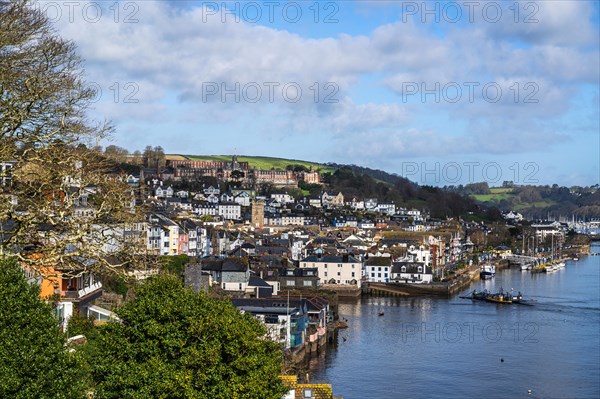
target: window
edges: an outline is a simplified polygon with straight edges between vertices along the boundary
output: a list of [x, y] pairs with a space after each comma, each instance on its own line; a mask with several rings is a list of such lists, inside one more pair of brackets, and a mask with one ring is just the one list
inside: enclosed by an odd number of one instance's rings
[[337, 275], [340, 276], [341, 276], [341, 272], [337, 272]]
[[406, 272], [406, 267], [404, 266], [401, 267], [401, 272]]
[[381, 273], [378, 273], [378, 277], [380, 278], [381, 277]]
[[418, 272], [421, 273], [422, 272], [422, 268], [420, 265], [418, 268]]
[[373, 277], [375, 277], [375, 273], [371, 273], [371, 277], [375, 278]]
[[313, 390], [311, 389], [304, 389], [303, 392], [303, 398], [306, 399], [312, 399], [314, 398], [313, 394]]
[[352, 272], [351, 275], [353, 277], [355, 277], [355, 272]]
[[295, 280], [287, 280], [287, 285], [290, 286], [295, 286]]
[[326, 268], [329, 266], [326, 264], [323, 266]]
[[308, 286], [308, 287], [312, 286], [312, 282], [307, 280], [306, 279], [303, 283], [304, 286]]
[[327, 272], [324, 272], [324, 276], [327, 277]]
[[342, 267], [342, 264], [338, 264], [338, 267]]
[[381, 267], [378, 267], [378, 271], [381, 271]]
[[242, 283], [239, 283], [239, 290], [242, 290]]
[[388, 273], [385, 273], [384, 276], [385, 277], [387, 278], [388, 277]]

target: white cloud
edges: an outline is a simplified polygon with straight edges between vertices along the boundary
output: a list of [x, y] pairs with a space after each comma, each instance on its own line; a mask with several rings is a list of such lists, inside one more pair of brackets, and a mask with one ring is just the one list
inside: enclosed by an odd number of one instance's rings
[[[252, 24], [229, 22], [224, 24], [217, 18], [206, 19], [202, 8], [176, 7], [162, 1], [137, 2], [136, 23], [115, 23], [114, 18], [103, 18], [95, 24], [78, 18], [72, 23], [63, 18], [58, 23], [61, 34], [76, 41], [83, 57], [87, 59], [87, 74], [100, 84], [105, 95], [96, 110], [115, 120], [173, 123], [193, 121], [231, 123], [240, 115], [256, 114], [256, 122], [266, 124], [255, 129], [275, 135], [314, 132], [333, 135], [335, 143], [342, 136], [346, 142], [338, 150], [351, 155], [356, 142], [365, 141], [365, 146], [356, 146], [380, 157], [393, 157], [400, 154], [413, 156], [424, 153], [525, 151], [561, 142], [565, 138], [542, 127], [541, 120], [569, 113], [570, 100], [582, 83], [598, 84], [597, 27], [589, 22], [592, 9], [589, 3], [564, 1], [539, 3], [538, 24], [515, 24], [507, 13], [500, 23], [451, 24], [443, 26], [444, 34], [432, 30], [430, 25], [411, 22], [397, 22], [379, 26], [369, 34], [352, 36], [342, 33], [335, 37], [312, 39], [288, 31]], [[477, 82], [481, 85], [496, 81], [503, 90], [502, 102], [494, 103], [480, 99], [471, 104], [465, 91], [461, 102], [416, 102], [409, 106], [401, 101], [402, 84], [408, 82], [435, 84]], [[438, 131], [420, 126], [409, 127], [416, 117], [429, 112], [443, 113], [467, 126], [467, 131]], [[362, 76], [381, 76], [383, 101], [364, 100], [354, 88]], [[139, 88], [139, 104], [110, 101], [111, 88], [117, 82], [124, 97], [123, 85], [134, 82]], [[257, 103], [250, 103], [241, 91], [239, 102], [234, 95], [222, 96], [221, 88], [235, 88], [237, 83], [241, 90], [257, 85], [264, 90]], [[531, 81], [538, 85], [538, 105], [514, 101], [513, 84], [521, 83], [520, 101], [527, 93], [523, 85]], [[283, 96], [280, 88], [289, 83], [297, 84], [303, 92], [299, 102], [293, 102]], [[329, 82], [335, 85], [337, 103], [324, 103], [324, 96], [332, 93], [324, 88]], [[207, 86], [215, 83], [221, 92], [207, 97]], [[272, 102], [268, 93], [268, 82], [278, 83]], [[396, 102], [390, 99], [391, 93], [397, 93]], [[176, 127], [165, 135], [176, 135]], [[315, 100], [315, 86], [320, 89]]]

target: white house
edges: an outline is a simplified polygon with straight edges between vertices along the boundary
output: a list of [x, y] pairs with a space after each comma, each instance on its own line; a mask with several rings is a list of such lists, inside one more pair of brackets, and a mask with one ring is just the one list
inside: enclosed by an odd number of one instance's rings
[[407, 255], [408, 261], [422, 263], [426, 265], [430, 265], [430, 256], [431, 258], [430, 250], [426, 248], [422, 245], [417, 248], [412, 244], [407, 250]]
[[412, 283], [416, 284], [427, 283], [431, 283], [432, 279], [433, 279], [432, 268], [421, 263], [407, 262], [395, 262], [392, 264], [391, 277], [392, 281], [404, 283]]
[[207, 215], [216, 216], [218, 213], [217, 205], [210, 203], [204, 203], [206, 204], [201, 204], [197, 205], [193, 212], [201, 216]]
[[368, 198], [364, 200], [364, 205], [366, 210], [368, 211], [372, 211], [376, 208], [378, 201], [376, 198]]
[[207, 196], [213, 195], [217, 195], [217, 197], [220, 193], [220, 189], [217, 187], [210, 186], [207, 188], [203, 189], [204, 194]]
[[290, 214], [282, 214], [281, 217], [281, 224], [285, 226], [288, 225], [304, 226], [304, 216], [302, 215]]
[[156, 188], [155, 193], [155, 197], [158, 198], [169, 198], [173, 197], [174, 191], [171, 186], [164, 188], [160, 186]]
[[218, 208], [217, 212], [220, 217], [221, 215], [224, 219], [231, 220], [241, 220], [241, 208], [240, 204], [233, 202], [222, 203], [218, 204]]
[[321, 198], [318, 197], [314, 198], [312, 198], [312, 197], [308, 199], [309, 205], [316, 208], [320, 208], [322, 207], [321, 202]]
[[234, 202], [246, 207], [250, 206], [251, 198], [250, 194], [249, 193], [244, 191], [240, 193], [234, 197]]
[[375, 226], [374, 222], [367, 220], [365, 220], [358, 223], [358, 227], [362, 229], [374, 229], [375, 227]]
[[391, 276], [392, 260], [390, 256], [385, 257], [369, 257], [366, 262], [365, 269], [366, 276], [368, 281], [371, 282], [385, 283], [390, 282]]
[[355, 210], [363, 210], [365, 209], [365, 205], [364, 201], [354, 198], [350, 201], [345, 203], [347, 204], [345, 205]]
[[293, 197], [287, 193], [274, 193], [276, 194], [271, 194], [271, 198], [277, 201], [282, 204], [285, 204], [294, 203], [295, 201]]
[[216, 194], [211, 194], [206, 197], [206, 201], [213, 204], [217, 204], [219, 201], [219, 196]]
[[348, 255], [338, 256], [324, 256], [317, 254], [308, 257], [300, 261], [300, 268], [317, 268], [320, 281], [323, 284], [328, 284], [351, 285], [361, 288], [362, 268], [363, 264], [352, 256]]
[[386, 214], [390, 215], [394, 215], [396, 211], [396, 207], [394, 203], [378, 203], [374, 209], [375, 211]]

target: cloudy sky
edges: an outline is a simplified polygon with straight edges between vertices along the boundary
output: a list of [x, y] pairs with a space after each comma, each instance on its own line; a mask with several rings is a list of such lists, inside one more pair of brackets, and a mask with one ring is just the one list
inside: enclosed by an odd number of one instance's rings
[[342, 2], [326, 1], [204, 2], [182, 1], [64, 1], [42, 1], [38, 3], [64, 37], [74, 40], [86, 64], [86, 79], [100, 91], [93, 116], [112, 120], [117, 127], [113, 142], [132, 151], [150, 145], [162, 145], [168, 153], [263, 155], [324, 162], [352, 163], [398, 173], [418, 182], [439, 185], [486, 181], [493, 185], [508, 179], [520, 184], [596, 185], [600, 179], [599, 82], [600, 78], [599, 9], [597, 1], [471, 1], [459, 2], [389, 1]]

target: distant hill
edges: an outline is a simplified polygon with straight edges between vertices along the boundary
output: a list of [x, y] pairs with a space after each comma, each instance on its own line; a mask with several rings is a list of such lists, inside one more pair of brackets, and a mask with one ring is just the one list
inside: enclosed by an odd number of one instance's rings
[[487, 193], [470, 194], [470, 196], [478, 202], [487, 206], [494, 206], [504, 211], [512, 210], [520, 212], [526, 217], [532, 219], [543, 219], [549, 216], [556, 217], [573, 215], [585, 218], [600, 217], [600, 190], [588, 188], [571, 188], [555, 186], [531, 186], [497, 187], [490, 188]]
[[[354, 198], [376, 198], [380, 201], [388, 201], [407, 208], [428, 209], [432, 217], [439, 218], [463, 216], [469, 215], [469, 218], [484, 220], [496, 220], [500, 218], [500, 213], [494, 208], [489, 209], [478, 206], [473, 198], [452, 192], [448, 192], [440, 188], [428, 186], [421, 186], [403, 177], [380, 170], [353, 165], [347, 165], [332, 163], [323, 164], [299, 160], [271, 157], [238, 155], [238, 160], [242, 162], [248, 162], [250, 167], [256, 167], [263, 170], [276, 169], [285, 169], [290, 165], [300, 165], [320, 171], [324, 188], [331, 191], [340, 191], [349, 199]], [[231, 161], [231, 155], [167, 155], [166, 159], [186, 159]], [[311, 189], [319, 191], [319, 186], [314, 187], [306, 187], [305, 194]]]

